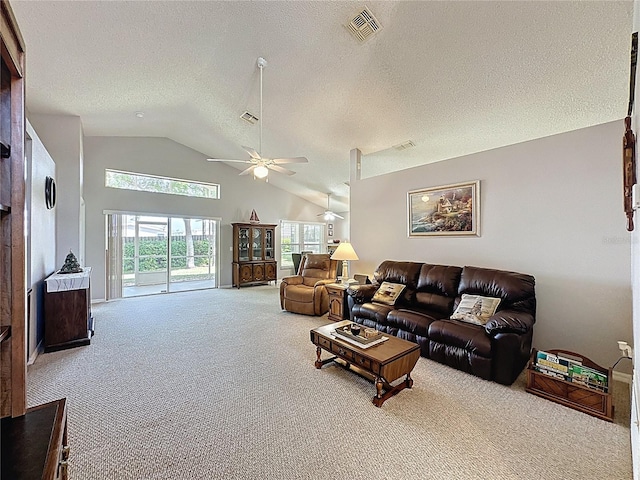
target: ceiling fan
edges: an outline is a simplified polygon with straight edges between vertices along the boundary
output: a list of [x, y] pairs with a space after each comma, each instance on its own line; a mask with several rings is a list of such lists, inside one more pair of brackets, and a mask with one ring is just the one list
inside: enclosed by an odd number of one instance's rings
[[344, 217], [330, 210], [330, 204], [329, 206], [330, 197], [331, 193], [327, 193], [327, 210], [323, 213], [318, 214], [317, 216], [324, 216], [324, 220], [329, 221], [331, 221], [335, 219], [335, 218], [344, 219]]
[[298, 163], [308, 163], [308, 159], [304, 157], [278, 158], [267, 158], [261, 156], [262, 150], [263, 90], [263, 70], [267, 65], [267, 61], [260, 56], [257, 60], [257, 65], [260, 70], [260, 140], [259, 151], [247, 146], [241, 146], [252, 157], [248, 160], [208, 158], [207, 161], [247, 163], [252, 165], [247, 168], [238, 175], [246, 175], [253, 172], [254, 177], [262, 179], [267, 177], [270, 170], [289, 175], [294, 175], [296, 172], [280, 166], [281, 164]]

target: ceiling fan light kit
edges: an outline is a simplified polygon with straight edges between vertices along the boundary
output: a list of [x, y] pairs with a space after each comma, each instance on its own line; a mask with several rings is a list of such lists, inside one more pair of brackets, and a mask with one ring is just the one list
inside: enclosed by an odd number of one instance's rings
[[[250, 160], [224, 159], [210, 158], [209, 161], [248, 163], [252, 165], [238, 175], [245, 175], [252, 173], [255, 178], [268, 180], [269, 170], [293, 176], [295, 172], [279, 165], [293, 163], [308, 163], [308, 159], [304, 157], [278, 158], [268, 158], [262, 157], [262, 137], [263, 133], [262, 126], [263, 122], [254, 116], [250, 114], [253, 119], [260, 122], [260, 139], [259, 152], [250, 147], [241, 146], [250, 156]], [[262, 57], [257, 58], [257, 65], [260, 70], [260, 119], [263, 119], [263, 70], [267, 65], [267, 61]], [[244, 115], [249, 113], [247, 112], [240, 117], [249, 121]]]
[[267, 167], [263, 165], [257, 165], [253, 170], [253, 172], [254, 176], [260, 179], [264, 178], [268, 176], [269, 171]]
[[330, 203], [329, 205], [331, 193], [327, 193], [327, 210], [323, 213], [318, 214], [317, 216], [323, 216], [324, 220], [327, 221], [331, 221], [335, 220], [335, 218], [343, 219], [345, 218], [330, 210]]

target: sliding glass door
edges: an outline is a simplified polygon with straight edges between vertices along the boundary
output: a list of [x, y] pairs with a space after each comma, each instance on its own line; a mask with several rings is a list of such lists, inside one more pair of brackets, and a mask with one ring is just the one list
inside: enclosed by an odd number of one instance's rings
[[166, 216], [143, 215], [116, 212], [107, 214], [107, 299], [217, 287], [219, 222], [215, 219], [189, 218]]
[[169, 219], [165, 217], [125, 215], [124, 224], [132, 227], [127, 231], [134, 233], [123, 238], [125, 258], [123, 264], [123, 297], [167, 292], [168, 238]]
[[211, 288], [216, 286], [216, 265], [215, 248], [217, 224], [216, 220], [181, 218], [171, 218], [170, 269], [169, 283], [171, 291], [191, 290], [197, 288]]

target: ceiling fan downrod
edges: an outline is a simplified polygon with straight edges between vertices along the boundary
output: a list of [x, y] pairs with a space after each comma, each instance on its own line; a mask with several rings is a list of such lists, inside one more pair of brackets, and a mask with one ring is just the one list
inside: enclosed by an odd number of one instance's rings
[[[262, 57], [257, 58], [257, 65], [260, 70], [260, 108], [259, 127], [260, 133], [259, 144], [259, 148], [258, 152], [260, 157], [262, 157], [262, 150], [263, 128], [262, 129], [263, 121], [263, 70], [267, 65], [267, 61]], [[253, 171], [254, 177], [260, 179], [265, 178], [268, 183], [268, 170], [265, 164], [260, 162]]]
[[259, 118], [260, 126], [260, 136], [259, 153], [262, 157], [262, 149], [263, 127], [262, 129], [263, 121], [263, 70], [267, 65], [267, 61], [262, 57], [258, 57], [257, 64], [260, 70], [260, 120]]

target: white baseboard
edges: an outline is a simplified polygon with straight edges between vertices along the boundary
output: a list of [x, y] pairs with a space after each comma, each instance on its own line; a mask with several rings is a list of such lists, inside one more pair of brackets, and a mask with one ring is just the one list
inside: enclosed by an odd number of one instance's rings
[[27, 366], [34, 364], [39, 354], [43, 352], [42, 340], [36, 347], [32, 353], [29, 357], [27, 362]]
[[92, 305], [106, 302], [106, 299], [102, 298], [98, 298], [100, 299], [92, 299], [91, 302]]
[[612, 374], [613, 380], [620, 381], [629, 384], [633, 383], [632, 382], [632, 375], [630, 374], [619, 372], [614, 370]]

